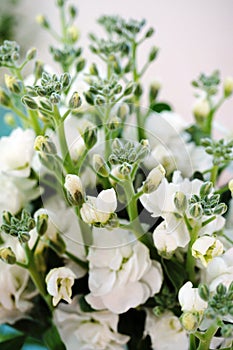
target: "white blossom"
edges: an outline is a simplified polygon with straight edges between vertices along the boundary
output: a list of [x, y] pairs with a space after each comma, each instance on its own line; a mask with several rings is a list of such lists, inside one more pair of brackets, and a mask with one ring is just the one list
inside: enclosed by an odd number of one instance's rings
[[89, 250], [88, 258], [89, 264], [89, 285], [90, 293], [86, 297], [87, 302], [96, 310], [108, 309], [115, 313], [121, 313], [125, 312], [131, 308], [142, 304], [150, 297], [159, 292], [163, 279], [161, 266], [158, 262], [150, 259], [148, 247], [139, 242], [134, 242], [134, 238], [131, 233], [120, 229], [116, 229], [109, 231], [105, 229], [99, 229], [95, 228], [93, 235], [94, 240], [93, 245]]
[[13, 176], [22, 177], [29, 177], [30, 171], [31, 163], [34, 151], [34, 142], [35, 136], [34, 131], [29, 129], [25, 130], [18, 128], [14, 130], [9, 136], [5, 136], [0, 139], [0, 171], [8, 174]]
[[58, 267], [60, 268], [55, 268], [49, 271], [49, 272], [46, 277], [47, 290], [50, 295], [53, 296], [53, 305], [56, 306], [59, 302], [62, 299], [68, 302], [69, 303], [71, 303], [72, 287], [74, 283], [75, 275], [69, 268], [65, 267]]
[[223, 252], [223, 244], [218, 240], [213, 237], [211, 237], [206, 235], [197, 239], [192, 246], [192, 254], [194, 258], [200, 259], [202, 264], [206, 267], [211, 260], [215, 257], [221, 255]]
[[207, 307], [208, 303], [199, 297], [198, 288], [194, 288], [191, 286], [193, 286], [191, 282], [189, 281], [183, 285], [179, 291], [178, 295], [178, 299], [182, 309], [182, 311], [186, 312], [189, 311], [194, 311], [202, 313]]
[[117, 202], [115, 190], [113, 188], [111, 189], [101, 191], [97, 197], [90, 196], [86, 197], [88, 198], [87, 202], [83, 204], [80, 213], [83, 220], [85, 222], [89, 224], [100, 223], [104, 224], [105, 223], [109, 220], [112, 213], [114, 213], [117, 207]]
[[155, 316], [151, 311], [147, 311], [146, 321], [145, 328], [145, 335], [149, 334], [152, 342], [152, 346], [153, 350], [171, 350], [175, 349], [184, 350], [189, 350], [189, 344], [188, 337], [180, 322], [179, 318], [175, 316], [172, 312], [168, 311], [164, 312], [160, 317]]
[[122, 350], [124, 349], [123, 345], [129, 340], [128, 336], [118, 333], [117, 329], [119, 316], [108, 311], [102, 311], [87, 313], [89, 312], [82, 312], [77, 302], [76, 298], [71, 305], [60, 305], [58, 309], [55, 312], [55, 321], [62, 339], [66, 346], [67, 350]]

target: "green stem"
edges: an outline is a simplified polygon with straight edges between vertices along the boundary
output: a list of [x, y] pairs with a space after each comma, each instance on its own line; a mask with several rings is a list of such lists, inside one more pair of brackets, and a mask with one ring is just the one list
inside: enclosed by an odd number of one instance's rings
[[206, 226], [207, 225], [211, 222], [215, 220], [216, 218], [216, 216], [214, 216], [208, 219], [203, 222], [202, 223], [202, 227]]
[[189, 350], [196, 350], [196, 340], [194, 334], [190, 334], [189, 337]]
[[30, 249], [27, 243], [24, 246], [25, 253], [27, 258], [27, 268], [29, 272], [31, 278], [34, 284], [43, 298], [47, 304], [51, 312], [53, 312], [53, 308], [52, 304], [51, 297], [46, 291], [46, 287], [45, 283], [44, 276], [39, 272], [34, 260], [33, 252]]
[[200, 343], [197, 349], [198, 350], [209, 350], [210, 344], [213, 337], [217, 331], [219, 327], [216, 323], [216, 322], [212, 324], [205, 333], [204, 336], [205, 339], [200, 341]]
[[68, 172], [72, 173], [75, 171], [71, 157], [69, 151], [66, 139], [64, 126], [64, 122], [61, 121], [61, 118], [59, 110], [57, 106], [58, 105], [54, 105], [54, 115], [58, 131], [59, 143], [60, 143], [61, 151], [64, 162], [65, 167], [67, 171]]
[[210, 177], [210, 181], [214, 184], [212, 185], [215, 185], [217, 179], [218, 173], [218, 166], [216, 165], [215, 164], [212, 168]]
[[31, 124], [36, 134], [36, 135], [40, 135], [41, 134], [41, 130], [39, 122], [38, 114], [37, 111], [29, 110], [28, 111], [30, 117], [31, 123]]
[[190, 241], [188, 247], [186, 262], [186, 270], [188, 274], [189, 279], [195, 286], [196, 280], [195, 263], [195, 259], [192, 255], [192, 246], [193, 244], [196, 240], [198, 236], [199, 229], [200, 229], [199, 225], [197, 225], [193, 227], [192, 230], [189, 230], [190, 237]]
[[80, 216], [80, 209], [79, 207], [75, 207], [76, 214], [77, 216], [80, 229], [84, 245], [85, 247], [85, 251], [87, 255], [88, 253], [89, 247], [92, 245], [93, 241], [92, 235], [92, 231], [89, 225], [82, 220]]

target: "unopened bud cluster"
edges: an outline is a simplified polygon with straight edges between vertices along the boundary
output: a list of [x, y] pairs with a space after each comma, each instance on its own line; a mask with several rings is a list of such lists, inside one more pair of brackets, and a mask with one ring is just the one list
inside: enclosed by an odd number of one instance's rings
[[112, 144], [112, 153], [109, 158], [110, 163], [114, 165], [121, 164], [125, 163], [130, 164], [138, 163], [144, 160], [149, 154], [150, 150], [149, 145], [147, 140], [142, 140], [141, 143], [136, 143], [128, 141], [129, 142], [124, 143], [119, 140], [120, 139], [115, 139]]
[[221, 166], [232, 160], [233, 160], [233, 140], [229, 141], [225, 141], [224, 139], [217, 140], [217, 141], [209, 139], [210, 138], [206, 138], [202, 139], [201, 143], [205, 148], [206, 153], [212, 155], [213, 159], [213, 164], [216, 165]]

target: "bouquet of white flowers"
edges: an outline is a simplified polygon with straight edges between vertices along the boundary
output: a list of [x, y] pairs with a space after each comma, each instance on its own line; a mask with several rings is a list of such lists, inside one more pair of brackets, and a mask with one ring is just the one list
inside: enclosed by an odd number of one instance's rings
[[32, 48], [22, 58], [19, 45], [13, 41], [4, 41], [0, 47], [0, 67], [5, 70], [5, 86], [0, 89], [0, 103], [5, 109], [5, 121], [14, 128], [10, 135], [0, 138], [1, 231], [0, 242], [0, 349], [27, 349], [37, 344], [39, 349], [62, 350], [150, 350], [187, 350], [232, 349], [233, 331], [233, 241], [232, 202], [233, 182], [229, 181], [233, 156], [233, 140], [213, 138], [213, 120], [218, 107], [233, 94], [233, 78], [226, 78], [221, 88], [219, 72], [208, 75], [202, 74], [192, 83], [197, 92], [197, 100], [193, 109], [195, 123], [190, 126], [174, 113], [170, 105], [159, 99], [160, 84], [154, 81], [147, 90], [142, 83], [143, 75], [158, 55], [158, 47], [152, 47], [144, 66], [140, 68], [137, 59], [141, 44], [154, 34], [154, 28], [145, 29], [146, 21], [126, 20], [118, 16], [102, 16], [98, 21], [106, 35], [100, 38], [94, 32], [89, 35], [91, 52], [96, 56], [96, 62], [87, 67], [81, 48], [77, 44], [79, 36], [75, 23], [77, 9], [65, 0], [56, 0], [61, 20], [61, 33], [56, 32], [46, 17], [41, 15], [37, 17], [38, 22], [56, 38], [58, 45], [49, 49], [60, 71], [58, 75], [40, 61], [35, 61], [32, 74], [24, 79], [23, 68], [36, 57], [36, 49]]

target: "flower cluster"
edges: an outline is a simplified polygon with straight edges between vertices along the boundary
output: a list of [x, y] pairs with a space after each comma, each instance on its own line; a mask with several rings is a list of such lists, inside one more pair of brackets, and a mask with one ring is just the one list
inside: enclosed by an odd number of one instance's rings
[[[61, 19], [61, 34], [56, 31], [45, 16], [39, 15], [36, 21], [59, 42], [49, 48], [59, 72], [37, 60], [31, 76], [24, 79], [24, 67], [37, 56], [34, 47], [22, 58], [19, 45], [13, 41], [5, 41], [0, 47], [0, 66], [7, 70], [3, 86], [0, 90], [0, 102], [6, 113], [5, 120], [14, 128], [10, 134], [0, 138], [0, 182], [1, 188], [0, 213], [0, 349], [19, 348], [30, 343], [51, 350], [136, 350], [171, 350], [175, 348], [186, 350], [233, 349], [233, 234], [232, 209], [233, 180], [229, 181], [233, 156], [233, 142], [229, 137], [218, 139], [213, 138], [213, 120], [222, 103], [233, 94], [233, 80], [230, 76], [222, 84], [218, 70], [209, 75], [202, 74], [192, 84], [199, 92], [193, 109], [194, 125], [188, 125], [170, 106], [159, 98], [160, 84], [154, 80], [148, 90], [141, 79], [152, 62], [157, 58], [158, 48], [153, 46], [144, 65], [139, 66], [138, 53], [142, 43], [154, 34], [153, 27], [145, 28], [146, 20], [126, 20], [118, 16], [102, 16], [98, 21], [107, 36], [89, 35], [91, 52], [101, 60], [88, 64], [78, 44], [79, 34], [76, 25], [77, 9], [66, 0], [55, 0]], [[147, 100], [147, 108], [140, 107]]]

